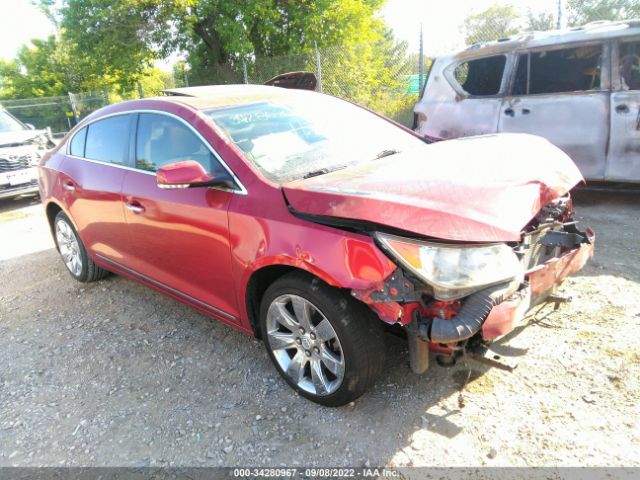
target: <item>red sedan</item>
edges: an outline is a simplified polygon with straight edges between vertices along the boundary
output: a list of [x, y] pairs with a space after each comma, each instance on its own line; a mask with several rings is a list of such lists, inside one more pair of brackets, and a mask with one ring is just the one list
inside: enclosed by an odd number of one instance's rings
[[98, 281], [110, 271], [133, 278], [245, 332], [260, 337], [280, 374], [300, 394], [323, 405], [342, 405], [360, 396], [374, 381], [384, 362], [384, 325], [397, 325], [406, 332], [413, 371], [427, 370], [430, 346], [453, 359], [462, 351], [510, 332], [531, 306], [544, 300], [565, 276], [581, 268], [593, 251], [593, 232], [581, 232], [573, 220], [569, 190], [583, 179], [569, 157], [543, 139], [525, 135], [496, 135], [427, 145], [410, 131], [361, 107], [319, 93], [262, 86], [221, 86], [203, 89], [198, 96], [176, 96], [125, 102], [103, 108], [83, 121], [41, 161], [39, 184], [41, 196], [59, 253], [72, 276], [80, 282]]

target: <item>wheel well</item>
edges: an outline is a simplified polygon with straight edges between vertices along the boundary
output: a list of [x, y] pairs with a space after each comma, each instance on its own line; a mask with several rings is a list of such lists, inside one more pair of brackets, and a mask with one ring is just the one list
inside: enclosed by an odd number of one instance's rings
[[265, 292], [270, 285], [279, 278], [293, 271], [302, 270], [298, 268], [284, 265], [273, 265], [262, 268], [253, 273], [248, 283], [246, 294], [246, 301], [247, 311], [254, 334], [255, 338], [260, 338], [259, 323], [259, 311], [261, 302]]
[[46, 208], [46, 213], [50, 228], [53, 236], [54, 232], [54, 222], [57, 215], [63, 209], [59, 205], [51, 201]]

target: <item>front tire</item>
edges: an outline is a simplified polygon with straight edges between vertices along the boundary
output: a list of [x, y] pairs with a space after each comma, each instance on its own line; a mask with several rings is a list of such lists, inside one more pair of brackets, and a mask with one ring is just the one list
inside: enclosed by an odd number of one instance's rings
[[278, 279], [267, 289], [261, 303], [260, 314], [260, 325], [262, 337], [270, 357], [279, 372], [288, 384], [301, 395], [319, 404], [327, 406], [342, 406], [358, 398], [374, 383], [384, 364], [384, 341], [381, 323], [369, 308], [353, 299], [339, 289], [333, 288], [316, 278], [304, 272], [294, 272]]
[[54, 225], [55, 238], [58, 250], [70, 274], [77, 280], [84, 283], [96, 281], [101, 279], [108, 275], [108, 272], [95, 264], [88, 254], [81, 240], [68, 216], [64, 212], [60, 212], [55, 216]]

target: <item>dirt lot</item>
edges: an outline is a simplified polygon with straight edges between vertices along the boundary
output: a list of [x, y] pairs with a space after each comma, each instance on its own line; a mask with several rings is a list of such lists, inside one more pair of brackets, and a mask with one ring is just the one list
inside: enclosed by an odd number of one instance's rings
[[549, 306], [529, 318], [529, 324], [497, 344], [496, 350], [518, 357], [520, 365], [513, 374], [475, 364], [462, 409], [458, 404], [458, 392], [467, 372], [462, 365], [447, 369], [435, 366], [424, 376], [413, 375], [408, 369], [405, 345], [400, 339], [389, 337], [387, 371], [371, 391], [353, 405], [339, 409], [322, 408], [294, 395], [274, 371], [260, 343], [133, 281], [116, 276], [84, 286], [71, 279], [53, 247], [40, 206], [35, 200], [0, 201], [0, 465], [202, 466], [207, 465], [435, 465], [554, 465], [640, 465], [640, 195], [583, 193], [576, 198], [581, 222], [592, 225], [598, 233], [597, 255], [583, 272], [566, 282], [562, 291], [575, 300], [555, 313]]

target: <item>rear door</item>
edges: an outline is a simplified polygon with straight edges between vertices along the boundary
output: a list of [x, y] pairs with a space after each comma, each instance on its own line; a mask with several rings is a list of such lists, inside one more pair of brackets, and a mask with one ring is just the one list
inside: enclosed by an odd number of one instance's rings
[[133, 114], [119, 114], [95, 121], [74, 134], [69, 143], [67, 153], [68, 160], [63, 163], [61, 172], [64, 197], [63, 201], [75, 224], [86, 247], [91, 253], [129, 265], [131, 260], [131, 250], [124, 216], [121, 190], [124, 178], [129, 166], [129, 146]]
[[205, 187], [168, 189], [160, 189], [157, 185], [155, 171], [162, 166], [184, 160], [196, 160], [210, 173], [222, 172], [224, 168], [206, 141], [186, 121], [162, 113], [140, 113], [137, 120], [137, 136], [135, 144], [135, 169], [127, 173], [123, 187], [125, 214], [136, 259], [135, 271], [151, 282], [167, 290], [174, 295], [198, 305], [223, 320], [234, 323], [238, 321], [239, 315], [232, 279], [227, 209], [234, 192]]
[[608, 140], [609, 98], [609, 47], [600, 43], [537, 49], [519, 54], [513, 77], [510, 95], [504, 98], [499, 118], [499, 131], [527, 133], [544, 137], [567, 153], [578, 166], [585, 178], [595, 180], [604, 180]]
[[511, 56], [501, 54], [455, 62], [438, 71], [432, 71], [439, 68], [438, 63], [434, 64], [422, 97], [414, 108], [417, 118], [417, 133], [435, 139], [447, 139], [492, 133], [496, 133], [498, 117], [502, 102], [501, 96], [506, 86]]
[[611, 116], [610, 142], [605, 176], [606, 180], [630, 182], [640, 182], [640, 40], [636, 38], [622, 41], [614, 46], [612, 75]]

